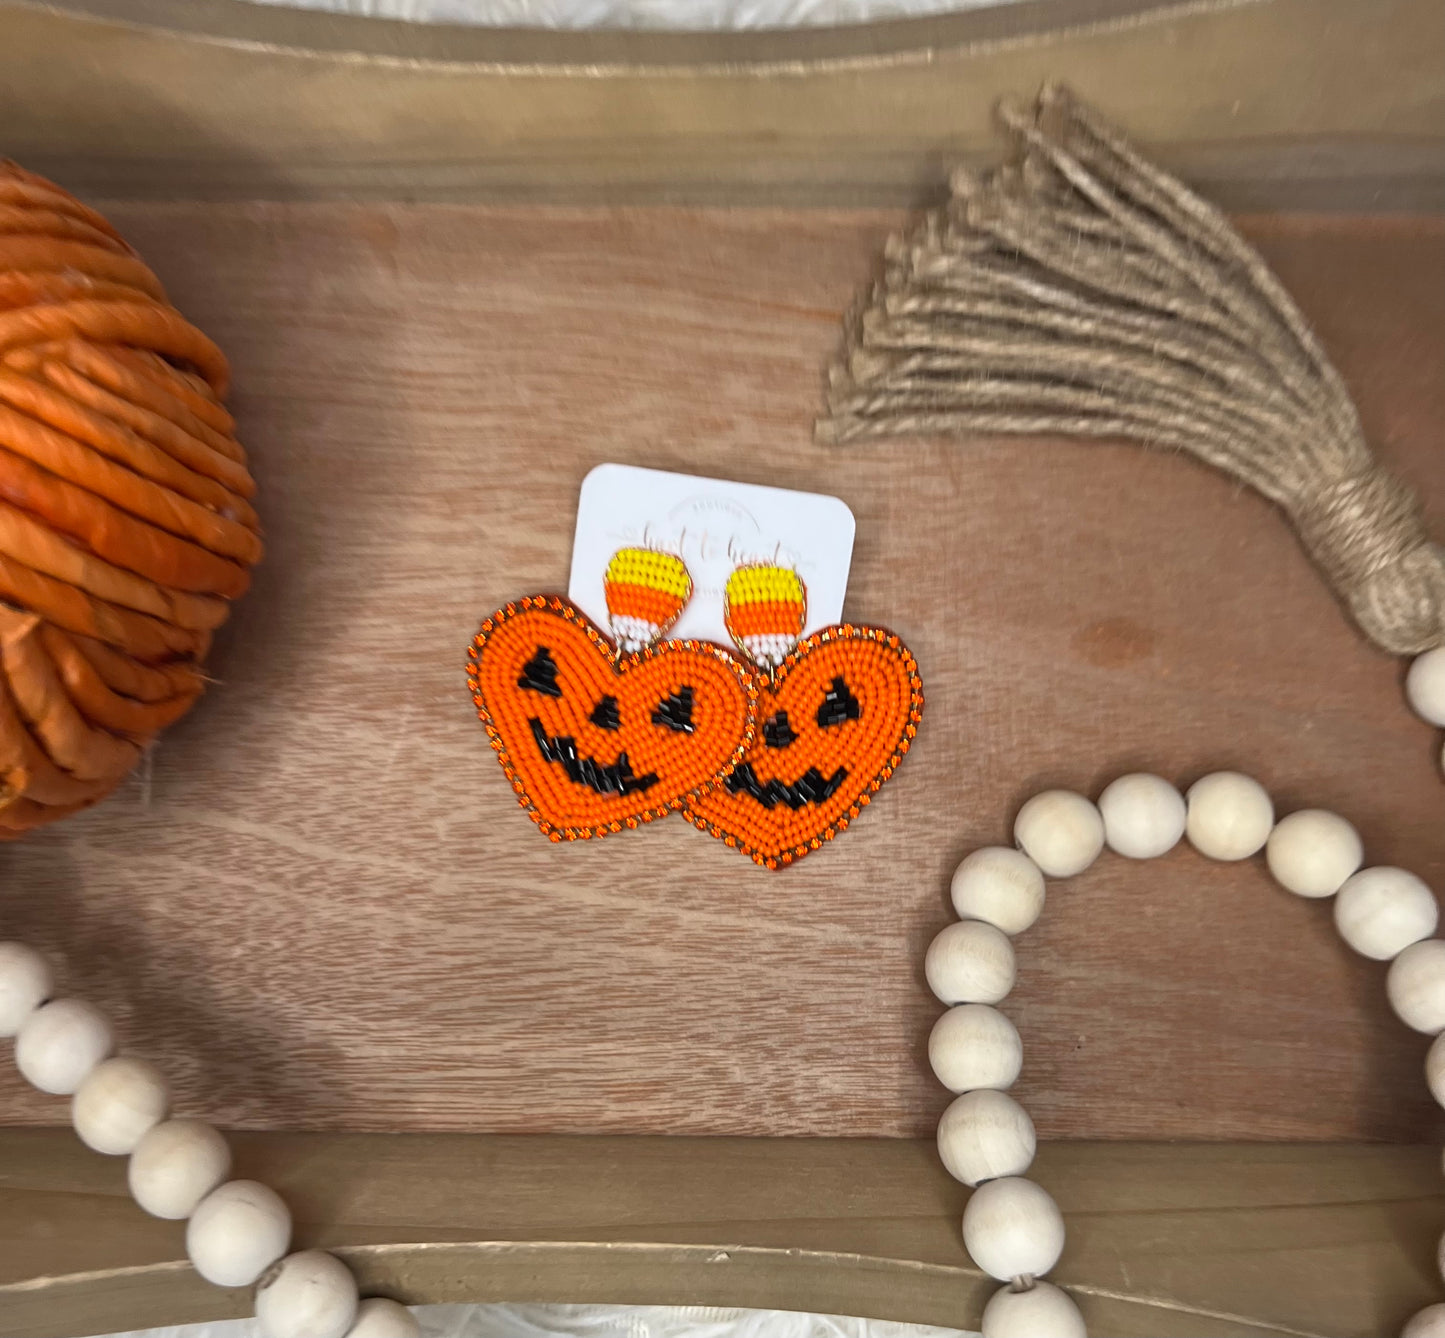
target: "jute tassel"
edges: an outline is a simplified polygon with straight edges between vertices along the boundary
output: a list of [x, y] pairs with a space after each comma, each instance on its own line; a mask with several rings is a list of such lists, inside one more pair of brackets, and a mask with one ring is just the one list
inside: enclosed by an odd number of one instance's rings
[[828, 415], [817, 424], [820, 439], [842, 443], [887, 436], [1004, 433], [1134, 439], [1146, 445], [1182, 450], [1256, 488], [1288, 514], [1308, 551], [1370, 640], [1392, 653], [1412, 653], [1445, 643], [1445, 551], [1428, 541], [1412, 489], [1375, 464], [1346, 387], [1283, 286], [1222, 214], [1136, 153], [1115, 129], [1061, 88], [1045, 88], [1033, 110], [1005, 103], [998, 115], [1014, 149], [1009, 161], [989, 174], [955, 173], [948, 204], [926, 217], [914, 234], [889, 241], [884, 279], [848, 326], [843, 357], [830, 373]]

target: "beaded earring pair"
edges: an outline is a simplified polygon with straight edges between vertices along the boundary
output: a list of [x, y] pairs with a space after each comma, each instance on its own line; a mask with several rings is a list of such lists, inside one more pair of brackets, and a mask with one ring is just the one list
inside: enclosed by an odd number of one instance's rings
[[853, 821], [892, 774], [916, 735], [924, 701], [916, 661], [898, 637], [883, 629], [855, 624], [829, 626], [804, 639], [806, 589], [795, 571], [775, 564], [742, 565], [729, 576], [724, 592], [724, 621], [734, 649], [698, 640], [663, 640], [693, 594], [692, 579], [680, 556], [650, 549], [626, 548], [612, 556], [604, 580], [611, 639], [565, 598], [531, 595], [485, 618], [468, 652], [468, 679], [476, 709], [522, 808], [552, 841], [599, 837], [680, 811], [689, 822], [768, 868], [781, 868], [830, 841]]

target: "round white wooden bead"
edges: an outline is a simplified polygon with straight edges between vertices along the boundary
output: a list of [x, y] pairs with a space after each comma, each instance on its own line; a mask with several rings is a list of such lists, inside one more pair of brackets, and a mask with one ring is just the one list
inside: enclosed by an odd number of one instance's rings
[[291, 1232], [290, 1213], [276, 1192], [255, 1181], [237, 1180], [221, 1184], [197, 1205], [188, 1222], [186, 1236], [187, 1252], [199, 1275], [216, 1286], [238, 1287], [251, 1285], [286, 1252]]
[[954, 1100], [941, 1118], [937, 1134], [939, 1153], [945, 1167], [954, 1178], [972, 1187], [997, 1178], [1022, 1175], [1031, 1165], [1036, 1149], [1036, 1134], [1032, 1121], [1023, 1107], [1002, 1091], [984, 1089], [965, 1092]]
[[928, 1045], [929, 1060], [935, 1074], [943, 1085], [955, 1093], [978, 1089], [1006, 1089], [1015, 1081], [1021, 1068], [1022, 1048], [1018, 1032], [1008, 1018], [987, 1005], [967, 1004], [951, 1008], [938, 1019], [931, 1032]]
[[1274, 826], [1273, 803], [1265, 789], [1251, 777], [1235, 772], [1217, 772], [1202, 777], [1187, 792], [1186, 833], [1192, 845], [1206, 857], [1221, 861], [1236, 861], [1248, 858], [1264, 847]]
[[141, 1138], [131, 1156], [128, 1168], [129, 1188], [139, 1207], [154, 1216], [169, 1220], [188, 1218], [202, 1200], [226, 1179], [231, 1167], [231, 1152], [223, 1136], [210, 1125], [194, 1119], [177, 1119], [158, 1124]]
[[1433, 725], [1445, 727], [1445, 647], [1437, 647], [1416, 656], [1406, 677], [1406, 695], [1413, 709], [1423, 718]]
[[255, 1310], [262, 1338], [346, 1338], [357, 1317], [359, 1301], [357, 1282], [349, 1267], [327, 1251], [312, 1249], [288, 1255], [267, 1271], [256, 1291]]
[[1018, 850], [1004, 847], [985, 847], [971, 853], [959, 864], [952, 878], [951, 897], [956, 912], [962, 919], [976, 919], [992, 924], [1006, 934], [1015, 935], [1029, 928], [1041, 913], [1045, 898], [1045, 883], [1043, 873], [1034, 862]]
[[60, 999], [44, 1004], [29, 1015], [18, 1033], [15, 1044], [15, 1062], [23, 1077], [39, 1090], [56, 1095], [72, 1095], [98, 1063], [110, 1055], [114, 1048], [114, 1033], [108, 1018], [96, 1007], [80, 999]]
[[1117, 778], [1101, 794], [1098, 805], [1104, 826], [1105, 839], [1110, 849], [1127, 858], [1146, 859], [1161, 856], [1173, 849], [1184, 835], [1186, 824], [1186, 803], [1174, 785], [1155, 775], [1136, 773]]
[[1416, 876], [1402, 869], [1382, 866], [1362, 870], [1345, 881], [1334, 901], [1334, 918], [1338, 931], [1348, 944], [1362, 955], [1377, 960], [1390, 960], [1406, 947], [1433, 934], [1438, 924], [1438, 908], [1434, 895], [1426, 884]]
[[420, 1324], [410, 1310], [396, 1302], [385, 1298], [369, 1298], [362, 1301], [358, 1310], [356, 1322], [345, 1338], [421, 1338]]
[[1070, 877], [1087, 869], [1103, 850], [1104, 826], [1098, 808], [1083, 796], [1067, 790], [1049, 790], [1036, 795], [1026, 802], [1016, 818], [1014, 830], [1016, 842], [1047, 876]]
[[1269, 869], [1281, 886], [1301, 896], [1319, 898], [1332, 896], [1359, 867], [1363, 856], [1361, 841], [1354, 827], [1344, 819], [1326, 810], [1308, 809], [1290, 814], [1277, 823], [1266, 844], [1266, 858]]
[[1427, 1083], [1432, 1094], [1440, 1105], [1445, 1106], [1445, 1029], [1437, 1036], [1427, 1053], [1425, 1063]]
[[1445, 1338], [1445, 1304], [1437, 1303], [1426, 1307], [1410, 1318], [1401, 1332], [1401, 1338]]
[[1015, 957], [1010, 939], [1000, 930], [986, 922], [965, 920], [949, 925], [934, 938], [925, 956], [925, 976], [932, 991], [943, 1003], [997, 1003], [1008, 995], [1015, 981]]
[[1397, 1016], [1414, 1030], [1433, 1036], [1445, 1029], [1445, 940], [1427, 939], [1403, 949], [1394, 959], [1387, 974], [1386, 985], [1389, 1001]]
[[45, 957], [23, 944], [14, 942], [0, 942], [0, 1039], [16, 1036], [27, 1018], [49, 997], [53, 987], [53, 976]]
[[170, 1101], [169, 1089], [158, 1069], [147, 1061], [126, 1057], [105, 1060], [95, 1068], [78, 1088], [72, 1102], [72, 1123], [80, 1139], [93, 1150], [108, 1155], [120, 1155], [132, 1153], [143, 1135], [166, 1117]]
[[963, 1220], [963, 1236], [968, 1253], [979, 1268], [1001, 1281], [1024, 1277], [1041, 1277], [1056, 1264], [1064, 1246], [1065, 1228], [1062, 1215], [1051, 1196], [1034, 1182], [1016, 1176], [988, 1181], [975, 1190], [966, 1205]]
[[982, 1338], [1088, 1338], [1083, 1318], [1073, 1301], [1064, 1291], [1046, 1282], [1038, 1282], [1028, 1290], [1016, 1291], [1009, 1287], [1000, 1288], [986, 1304], [981, 1321]]

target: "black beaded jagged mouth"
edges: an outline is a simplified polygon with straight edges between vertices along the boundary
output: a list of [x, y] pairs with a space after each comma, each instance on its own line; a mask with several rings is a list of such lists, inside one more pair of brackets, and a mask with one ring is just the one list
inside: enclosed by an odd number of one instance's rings
[[848, 774], [846, 768], [838, 768], [831, 777], [824, 777], [817, 767], [810, 767], [801, 778], [791, 784], [785, 783], [775, 778], [765, 784], [759, 781], [751, 765], [744, 761], [727, 777], [726, 786], [731, 794], [748, 794], [765, 809], [771, 810], [781, 803], [796, 811], [810, 804], [822, 804], [832, 797], [844, 782]]
[[625, 750], [619, 753], [615, 762], [607, 764], [579, 755], [574, 738], [548, 735], [538, 718], [529, 718], [529, 724], [543, 759], [561, 766], [571, 781], [587, 787], [600, 796], [614, 795], [625, 796], [645, 792], [658, 783], [658, 774], [650, 772], [640, 777], [634, 774]]

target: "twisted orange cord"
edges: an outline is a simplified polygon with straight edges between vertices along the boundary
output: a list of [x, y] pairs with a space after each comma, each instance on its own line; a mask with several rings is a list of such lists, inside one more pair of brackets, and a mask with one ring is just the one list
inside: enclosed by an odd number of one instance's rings
[[113, 790], [155, 734], [186, 711], [203, 689], [200, 661], [261, 553], [253, 480], [223, 404], [230, 373], [220, 349], [169, 305], [161, 283], [103, 217], [47, 181], [0, 162], [0, 838], [85, 808]]

